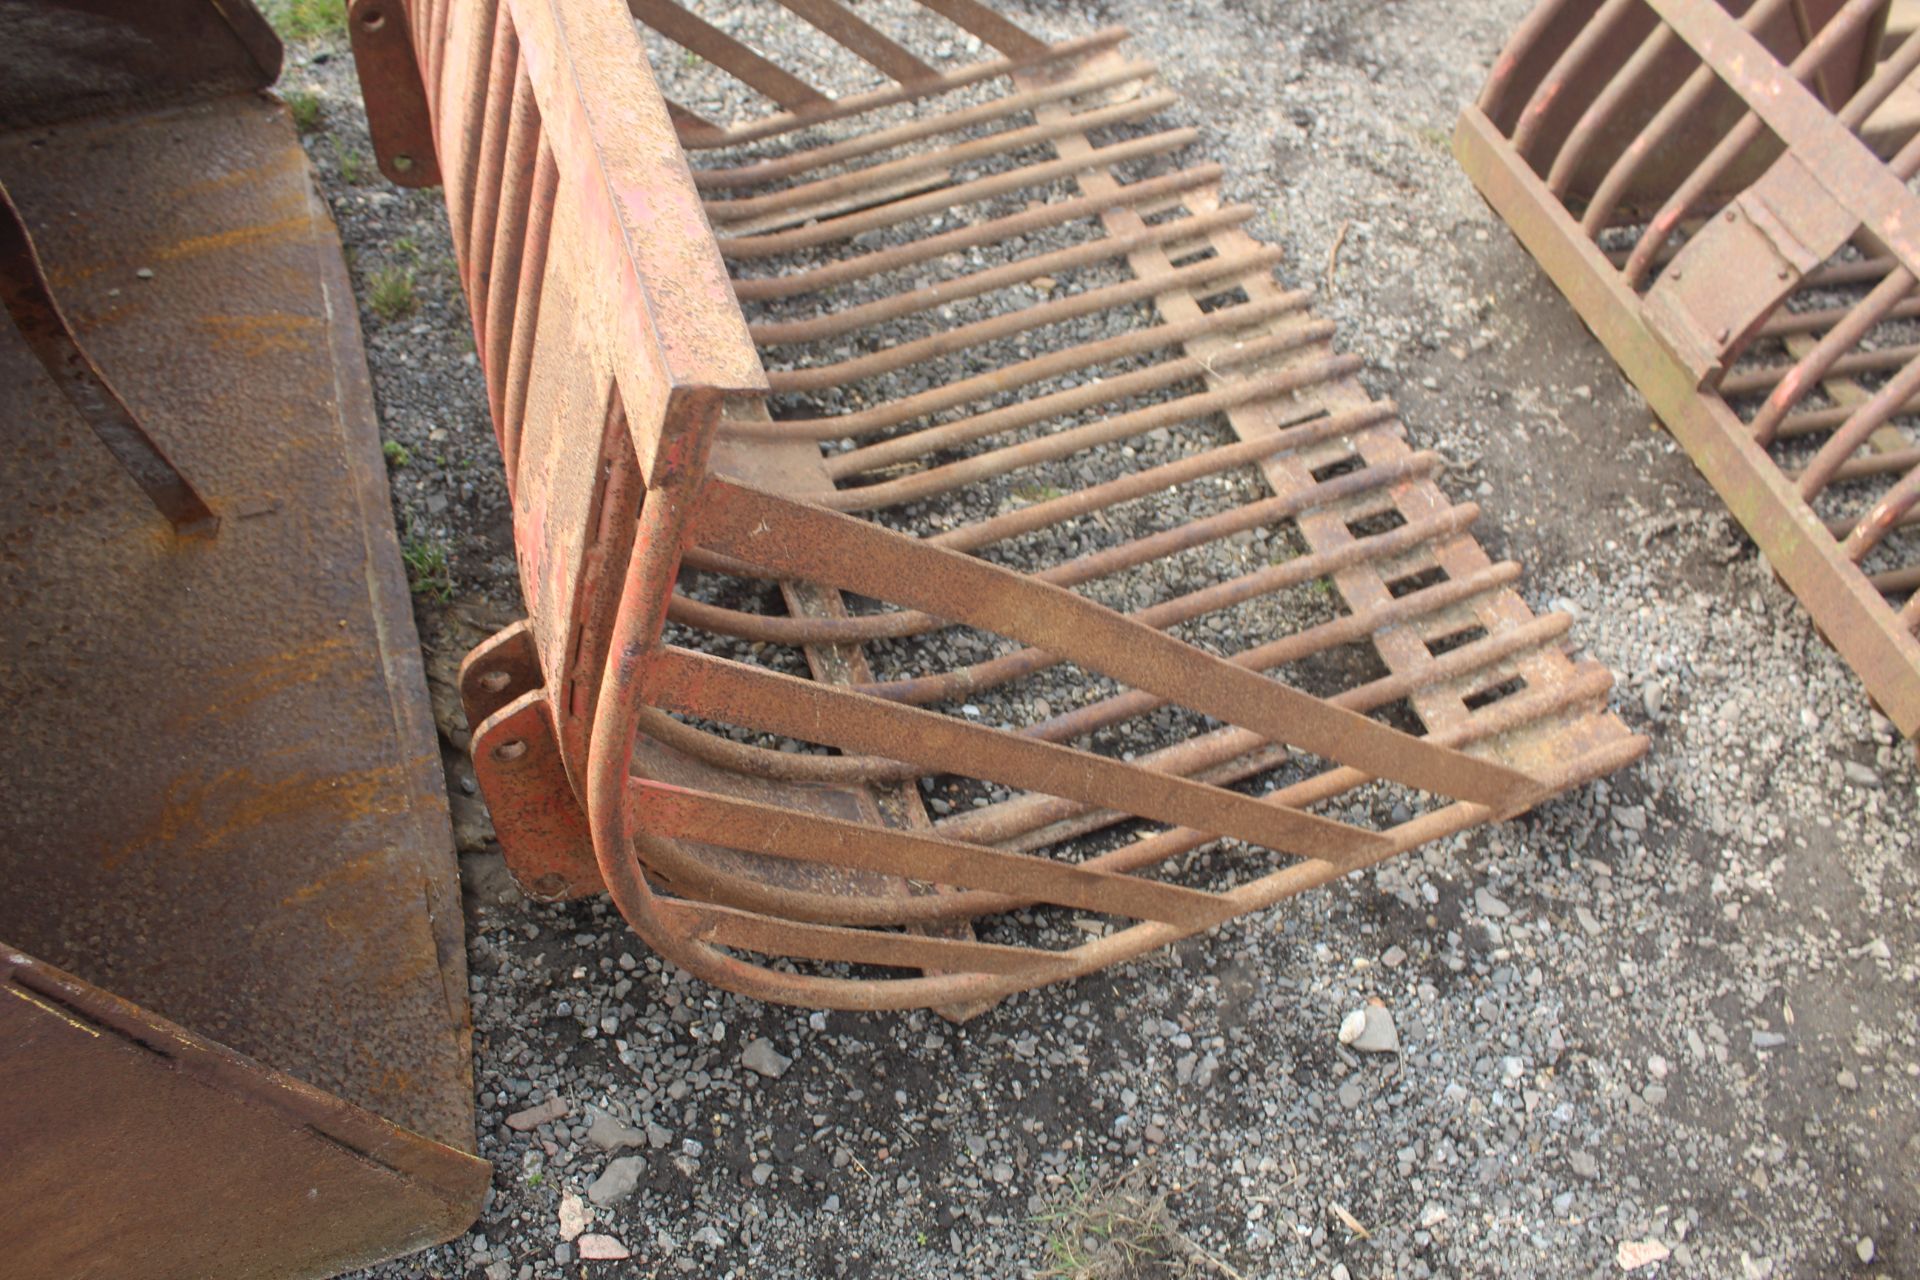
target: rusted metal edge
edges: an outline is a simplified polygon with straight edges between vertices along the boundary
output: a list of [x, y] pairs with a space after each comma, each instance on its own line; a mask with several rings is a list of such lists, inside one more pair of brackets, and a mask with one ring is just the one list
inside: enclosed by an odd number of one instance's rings
[[398, 1256], [456, 1237], [471, 1222], [489, 1187], [488, 1162], [425, 1138], [148, 1012], [11, 947], [0, 943], [0, 1074], [12, 1096], [0, 1111], [0, 1202], [7, 1206], [8, 1265], [15, 1275], [88, 1276], [138, 1253], [142, 1272], [157, 1275], [320, 1277]]

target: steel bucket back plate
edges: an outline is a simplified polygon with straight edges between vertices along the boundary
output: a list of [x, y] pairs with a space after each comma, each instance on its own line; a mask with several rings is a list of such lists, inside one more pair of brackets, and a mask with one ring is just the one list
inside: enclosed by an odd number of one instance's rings
[[[0, 331], [0, 772], [7, 802], [0, 810], [0, 940], [66, 972], [3, 1001], [8, 1081], [94, 1080], [91, 1114], [66, 1092], [11, 1095], [0, 1115], [0, 1250], [22, 1274], [318, 1275], [451, 1237], [476, 1215], [488, 1175], [474, 1151], [469, 1025], [458, 885], [435, 740], [390, 509], [355, 308], [336, 237], [284, 108], [262, 94], [247, 94], [0, 134], [0, 168], [76, 338], [221, 520], [214, 537], [178, 537], [65, 398], [10, 322]], [[219, 1065], [220, 1098], [138, 1065], [175, 1043]], [[49, 1212], [77, 1217], [109, 1193], [125, 1230], [102, 1231], [77, 1255], [65, 1234], [39, 1230]], [[245, 1210], [218, 1210], [248, 1170], [262, 1172]], [[106, 1058], [69, 1052], [81, 1041], [117, 1044]], [[73, 1045], [43, 1005], [73, 1014]], [[9, 970], [49, 971], [9, 949]]]

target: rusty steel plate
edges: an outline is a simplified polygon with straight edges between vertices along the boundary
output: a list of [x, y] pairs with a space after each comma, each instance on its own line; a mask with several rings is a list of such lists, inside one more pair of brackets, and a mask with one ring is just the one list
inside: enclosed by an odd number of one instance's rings
[[488, 1180], [487, 1166], [159, 1018], [0, 943], [0, 1075], [8, 1094], [0, 1110], [0, 1199], [9, 1274], [27, 1277], [261, 1278], [324, 1276], [436, 1243], [468, 1224]]
[[[1920, 732], [1920, 511], [1920, 390], [1919, 199], [1906, 186], [1920, 167], [1912, 103], [1920, 52], [1911, 13], [1890, 25], [1887, 0], [1832, 0], [1805, 6], [1761, 0], [1737, 14], [1713, 0], [1548, 0], [1521, 25], [1456, 133], [1456, 151], [1468, 173], [1639, 388], [1888, 717], [1909, 738]], [[1649, 181], [1661, 156], [1691, 156], [1689, 165]]]
[[[1048, 45], [975, 0], [925, 0], [912, 24], [825, 0], [743, 8], [725, 32], [674, 0], [500, 0], [466, 7], [358, 0], [349, 19], [373, 99], [427, 104], [427, 120], [387, 120], [375, 137], [433, 137], [514, 509], [527, 621], [477, 651], [462, 672], [477, 765], [511, 867], [541, 897], [606, 890], [646, 941], [699, 977], [767, 999], [845, 1007], [932, 1006], [961, 1017], [1005, 994], [1121, 961], [1443, 835], [1511, 815], [1636, 758], [1647, 746], [1605, 710], [1608, 673], [1564, 653], [1567, 618], [1535, 615], [1469, 533], [1478, 510], [1450, 502], [1389, 404], [1371, 399], [1306, 296], [1274, 281], [1277, 252], [1245, 233], [1251, 211], [1221, 198], [1218, 168], [1183, 156], [1197, 132], [1155, 122], [1175, 99], [1111, 30]], [[823, 58], [804, 77], [751, 46], [755, 22], [808, 24]], [[412, 39], [414, 83], [396, 83], [393, 31]], [[992, 917], [1032, 906], [1040, 934], [1006, 931]], [[769, 113], [727, 117], [745, 87]]]
[[[336, 236], [284, 108], [247, 92], [0, 133], [0, 173], [72, 343], [99, 377], [79, 389], [49, 375], [48, 345], [0, 318], [0, 618], [1, 938], [21, 951], [10, 980], [74, 1015], [71, 1035], [34, 1000], [7, 999], [8, 1049], [8, 1082], [95, 1081], [98, 1090], [11, 1088], [3, 1106], [0, 1247], [13, 1260], [77, 1238], [57, 1218], [95, 1226], [94, 1245], [62, 1274], [318, 1275], [453, 1236], [478, 1212], [488, 1167], [475, 1157], [462, 917], [443, 786], [352, 296]], [[211, 509], [218, 527], [177, 532], [75, 403], [102, 386]], [[240, 1212], [215, 1212], [274, 1151], [288, 1162]], [[174, 1053], [142, 1030], [182, 1047], [178, 1073], [138, 1055]], [[127, 1148], [109, 1160], [99, 1146], [117, 1123]], [[252, 1113], [265, 1097], [293, 1099], [270, 1117]], [[92, 1210], [117, 1199], [125, 1211], [113, 1225]], [[131, 1159], [142, 1175], [136, 1187], [110, 1166]]]

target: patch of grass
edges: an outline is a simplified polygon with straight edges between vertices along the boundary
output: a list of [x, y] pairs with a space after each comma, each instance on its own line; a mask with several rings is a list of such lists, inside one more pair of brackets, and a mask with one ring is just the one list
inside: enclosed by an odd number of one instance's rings
[[368, 306], [384, 321], [391, 322], [414, 311], [418, 305], [414, 272], [411, 267], [389, 266], [373, 271], [369, 281]]
[[401, 549], [413, 594], [431, 599], [443, 604], [452, 600], [453, 588], [448, 551], [444, 544], [429, 537], [410, 535]]
[[682, 56], [683, 66], [690, 69], [703, 65], [705, 61], [702, 56], [691, 50], [684, 50]]
[[1138, 1166], [1121, 1176], [1098, 1180], [1076, 1176], [1034, 1221], [1045, 1226], [1044, 1253], [1037, 1280], [1153, 1280], [1180, 1275], [1211, 1274], [1243, 1280], [1230, 1266], [1199, 1248], [1178, 1229], [1168, 1209], [1165, 1195], [1153, 1190], [1150, 1166]]
[[367, 158], [356, 149], [349, 147], [341, 147], [336, 139], [333, 146], [336, 163], [341, 179], [349, 185], [363, 185], [367, 174]]
[[319, 128], [323, 114], [320, 97], [308, 89], [291, 89], [285, 93], [284, 98], [293, 122], [300, 133], [311, 133]]
[[411, 236], [401, 236], [394, 241], [393, 247], [395, 254], [404, 255], [418, 265], [421, 259], [421, 251], [416, 241]]
[[1056, 499], [1065, 495], [1065, 491], [1055, 486], [1040, 484], [1023, 484], [1012, 488], [1013, 497], [1029, 503]]
[[404, 468], [411, 462], [411, 455], [408, 449], [398, 441], [388, 440], [382, 443], [382, 451], [387, 463], [396, 468]]
[[284, 40], [304, 41], [344, 31], [346, 23], [346, 5], [343, 0], [263, 0], [262, 12]]

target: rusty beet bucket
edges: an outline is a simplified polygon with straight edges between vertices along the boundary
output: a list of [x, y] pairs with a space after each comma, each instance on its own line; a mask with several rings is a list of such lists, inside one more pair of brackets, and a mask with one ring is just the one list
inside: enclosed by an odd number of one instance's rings
[[[1371, 400], [1302, 293], [1282, 289], [1213, 166], [1180, 160], [1196, 131], [1150, 123], [1173, 99], [1112, 31], [1049, 45], [973, 0], [931, 0], [860, 15], [833, 0], [739, 6], [727, 33], [671, 0], [506, 0], [458, 5], [357, 0], [349, 19], [377, 148], [396, 182], [442, 181], [510, 488], [528, 618], [474, 651], [462, 675], [477, 770], [509, 863], [529, 891], [548, 897], [606, 891], [649, 944], [699, 977], [768, 999], [843, 1007], [935, 1006], [959, 1016], [1005, 994], [1118, 962], [1440, 836], [1508, 815], [1635, 758], [1646, 746], [1605, 711], [1607, 672], [1562, 653], [1565, 617], [1536, 617], [1468, 532], [1477, 511], [1448, 501], [1387, 404]], [[800, 18], [812, 29], [816, 85], [751, 46], [756, 31]], [[690, 82], [667, 96], [647, 66], [650, 41]], [[990, 918], [1039, 903], [1024, 931]], [[773, 112], [717, 122], [746, 98]]]
[[1456, 151], [1469, 174], [1628, 374], [1893, 723], [1911, 738], [1920, 728], [1920, 350], [1911, 325], [1920, 310], [1920, 200], [1908, 185], [1920, 168], [1920, 45], [1911, 8], [1880, 1], [1546, 0], [1521, 24], [1456, 133]]
[[0, 284], [0, 828], [0, 1270], [19, 1276], [322, 1276], [451, 1238], [477, 1215], [489, 1173], [474, 1151], [470, 1042], [459, 896], [436, 746], [389, 506], [364, 358], [340, 247], [284, 108], [261, 91], [279, 69], [279, 44], [246, 4], [171, 0], [103, 6], [11, 5], [0, 11]]

